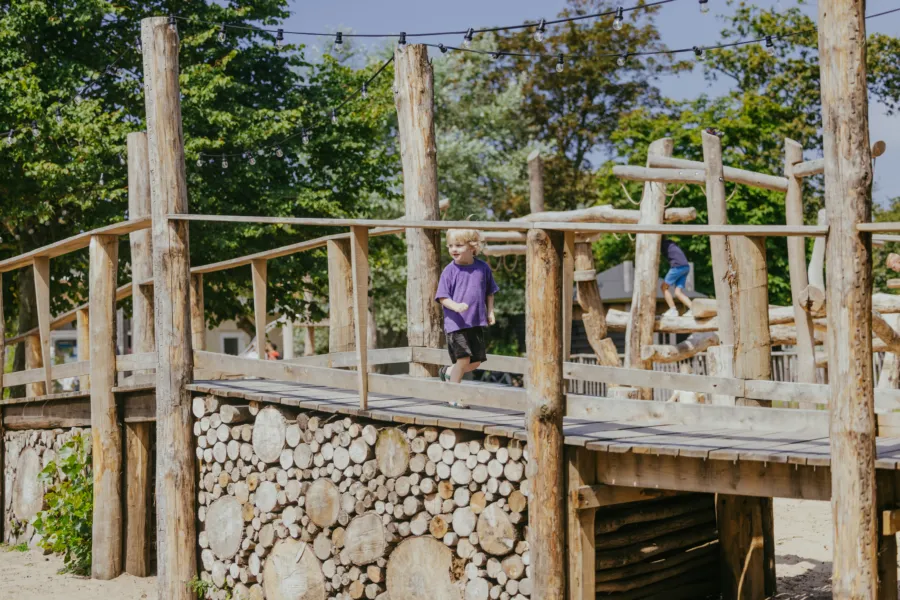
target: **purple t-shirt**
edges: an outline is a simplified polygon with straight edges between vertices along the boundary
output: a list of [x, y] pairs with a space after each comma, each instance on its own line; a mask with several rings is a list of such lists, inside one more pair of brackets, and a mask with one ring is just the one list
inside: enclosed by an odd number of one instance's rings
[[445, 297], [455, 302], [468, 304], [469, 308], [461, 314], [444, 307], [444, 326], [447, 333], [474, 327], [484, 327], [488, 326], [486, 300], [487, 296], [493, 295], [500, 290], [493, 277], [491, 269], [487, 263], [476, 258], [471, 265], [459, 265], [452, 261], [442, 272], [435, 300], [439, 301]]

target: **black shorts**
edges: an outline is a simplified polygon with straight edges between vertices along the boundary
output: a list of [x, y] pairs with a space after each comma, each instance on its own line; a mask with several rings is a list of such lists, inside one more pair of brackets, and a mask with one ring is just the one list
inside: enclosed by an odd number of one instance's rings
[[451, 332], [446, 334], [448, 348], [451, 359], [454, 363], [460, 358], [465, 357], [470, 357], [470, 362], [484, 362], [486, 358], [485, 327], [473, 327]]

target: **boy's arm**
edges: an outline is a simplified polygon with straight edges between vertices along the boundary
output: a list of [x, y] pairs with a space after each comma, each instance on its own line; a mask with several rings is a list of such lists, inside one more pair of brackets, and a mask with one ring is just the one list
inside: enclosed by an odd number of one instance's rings
[[465, 312], [469, 308], [467, 304], [463, 303], [458, 303], [449, 298], [440, 298], [438, 301], [441, 305], [449, 310], [460, 313]]
[[488, 321], [489, 325], [495, 325], [494, 304], [494, 295], [492, 294], [487, 296], [486, 300], [486, 304], [488, 316]]

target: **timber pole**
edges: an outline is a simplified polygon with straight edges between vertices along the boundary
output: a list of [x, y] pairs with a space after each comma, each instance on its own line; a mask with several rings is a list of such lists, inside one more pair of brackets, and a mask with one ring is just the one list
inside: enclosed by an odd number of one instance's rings
[[[421, 44], [411, 44], [396, 49], [394, 62], [395, 74], [394, 85], [402, 163], [405, 204], [405, 219], [410, 220], [440, 220], [437, 180], [437, 155], [434, 122], [433, 71], [428, 59], [427, 47]], [[406, 232], [407, 254], [407, 334], [409, 347], [441, 348], [443, 344], [443, 316], [441, 306], [434, 300], [440, 275], [440, 231], [409, 228]], [[410, 375], [416, 377], [433, 377], [437, 375], [437, 365], [412, 362], [410, 366]]]
[[193, 350], [206, 350], [206, 326], [204, 304], [203, 275], [202, 273], [191, 274], [190, 283], [190, 305], [192, 346]]
[[351, 247], [350, 240], [345, 239], [327, 240], [329, 311], [329, 353], [352, 351], [355, 347], [355, 326], [353, 306], [353, 288]]
[[[641, 347], [653, 344], [654, 322], [656, 315], [658, 276], [661, 245], [661, 234], [637, 234], [635, 244], [635, 272], [631, 314], [633, 318], [627, 323], [626, 333], [625, 368], [652, 369], [652, 362], [641, 360]], [[654, 182], [645, 182], [641, 200], [639, 224], [647, 224], [660, 225], [664, 223], [665, 204], [666, 200], [664, 183]], [[673, 145], [672, 138], [662, 138], [651, 143], [648, 149], [648, 166], [651, 156], [672, 157]], [[640, 399], [653, 400], [653, 390], [649, 388], [640, 388]]]
[[267, 351], [267, 335], [266, 331], [267, 319], [267, 259], [256, 259], [251, 262], [251, 266], [253, 297], [254, 317], [257, 345], [258, 358], [265, 361], [268, 358]]
[[833, 595], [835, 599], [876, 598], [878, 583], [878, 539], [876, 507], [875, 454], [876, 421], [874, 411], [872, 351], [872, 268], [871, 235], [856, 231], [857, 224], [870, 221], [872, 205], [870, 195], [872, 178], [867, 99], [865, 3], [848, 0], [818, 0], [820, 86], [822, 99], [825, 197], [829, 228], [826, 247], [828, 269], [826, 286], [828, 330], [827, 337], [830, 389], [830, 432], [833, 524], [834, 528]]
[[90, 394], [93, 471], [93, 493], [92, 552], [91, 571], [93, 579], [110, 580], [121, 574], [123, 562], [122, 459], [122, 435], [119, 427], [115, 396], [112, 390], [116, 384], [116, 283], [118, 259], [118, 236], [100, 236], [91, 237], [90, 246], [89, 293], [91, 320], [91, 351], [90, 370], [92, 385]]
[[[790, 282], [795, 324], [798, 338], [797, 345], [798, 383], [816, 383], [815, 346], [812, 316], [801, 306], [800, 297], [809, 284], [807, 273], [805, 237], [790, 237], [786, 239], [788, 254]], [[785, 201], [786, 225], [804, 225], [802, 192], [803, 184], [802, 178], [793, 176], [794, 165], [802, 162], [802, 147], [795, 140], [785, 139], [785, 154], [784, 173], [788, 183]], [[804, 408], [814, 408], [809, 405]]]
[[[150, 531], [148, 514], [152, 496], [150, 460], [151, 422], [125, 423], [125, 471], [129, 474], [125, 479], [126, 510], [125, 515], [125, 553], [124, 564], [125, 572], [137, 577], [150, 576]], [[154, 304], [152, 287], [139, 284], [153, 278], [152, 253], [152, 232], [147, 229], [130, 233], [132, 284], [132, 348], [134, 353], [155, 352]], [[151, 216], [150, 180], [147, 138], [145, 131], [128, 134], [127, 145], [129, 199], [129, 220]]]
[[533, 598], [563, 598], [566, 593], [566, 566], [565, 541], [567, 522], [565, 508], [563, 425], [564, 401], [562, 358], [562, 312], [560, 306], [564, 242], [563, 233], [536, 229], [527, 233], [528, 254], [526, 269], [526, 346], [529, 360], [526, 376], [526, 387], [528, 403], [526, 419], [529, 453], [528, 475], [532, 483], [532, 491], [528, 501], [529, 541], [533, 568]]
[[540, 213], [545, 211], [544, 189], [543, 178], [543, 161], [539, 150], [535, 150], [527, 157], [530, 197], [530, 213]]
[[193, 446], [193, 417], [191, 411], [191, 395], [186, 386], [192, 381], [193, 363], [190, 317], [190, 279], [188, 222], [167, 219], [166, 214], [187, 214], [188, 208], [179, 86], [178, 35], [165, 16], [142, 19], [142, 36], [152, 211], [155, 324], [157, 347], [159, 357], [156, 377], [157, 409], [157, 567], [158, 595], [159, 600], [192, 600], [195, 596], [187, 584], [196, 575], [195, 452]]
[[[76, 317], [77, 341], [77, 357], [79, 362], [90, 361], [90, 327], [89, 308], [82, 308], [77, 310]], [[90, 375], [83, 375], [79, 377], [79, 387], [80, 391], [89, 391], [90, 387]]]

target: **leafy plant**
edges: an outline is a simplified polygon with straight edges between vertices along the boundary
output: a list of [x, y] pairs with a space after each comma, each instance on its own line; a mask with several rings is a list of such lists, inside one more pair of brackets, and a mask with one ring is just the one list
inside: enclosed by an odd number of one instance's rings
[[27, 552], [28, 550], [28, 544], [23, 542], [10, 548], [12, 551], [23, 552]]
[[202, 599], [206, 598], [209, 591], [211, 591], [212, 586], [211, 582], [199, 578], [196, 576], [188, 582], [189, 589], [196, 594], [197, 598]]
[[91, 565], [93, 489], [90, 449], [91, 441], [89, 436], [75, 435], [59, 450], [58, 459], [47, 464], [38, 478], [47, 486], [45, 501], [48, 508], [38, 513], [33, 522], [35, 529], [42, 537], [40, 545], [43, 549], [63, 555], [65, 566], [64, 571], [82, 575], [89, 574]]

